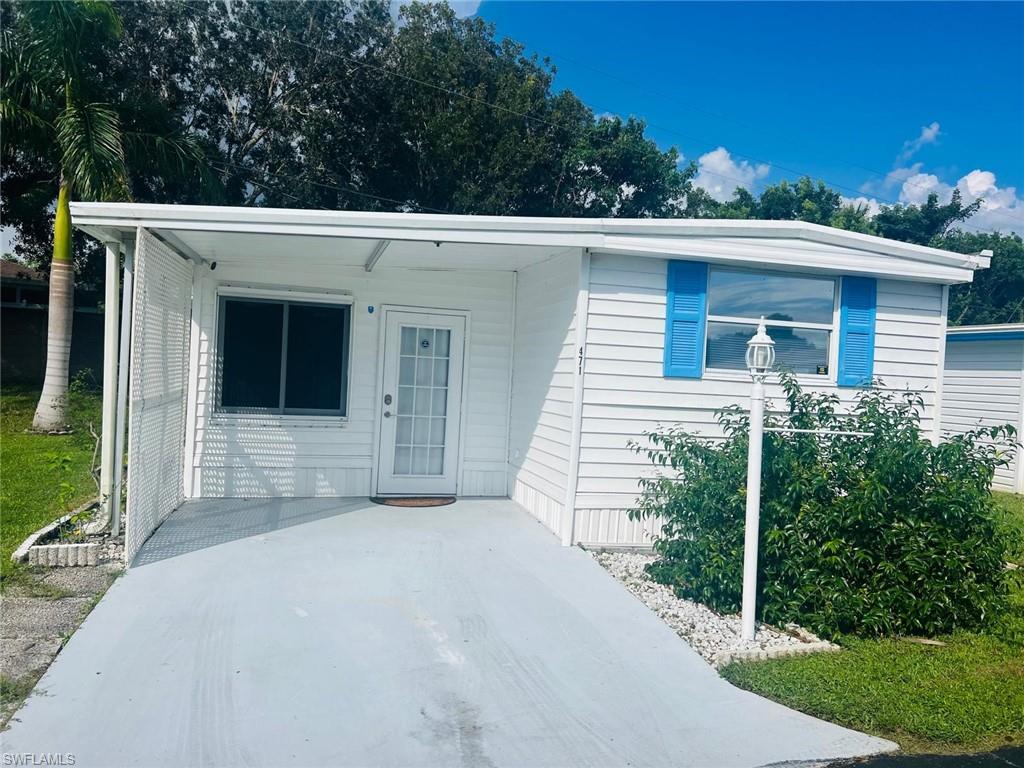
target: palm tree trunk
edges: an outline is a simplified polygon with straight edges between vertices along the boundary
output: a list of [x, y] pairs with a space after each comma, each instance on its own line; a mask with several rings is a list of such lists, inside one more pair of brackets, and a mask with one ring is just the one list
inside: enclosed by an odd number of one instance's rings
[[33, 418], [33, 429], [41, 431], [55, 431], [64, 428], [67, 423], [66, 415], [69, 374], [69, 363], [73, 316], [74, 270], [72, 259], [71, 221], [69, 205], [71, 191], [69, 182], [62, 180], [57, 201], [53, 246], [53, 252], [49, 283], [48, 325], [46, 370], [42, 392]]

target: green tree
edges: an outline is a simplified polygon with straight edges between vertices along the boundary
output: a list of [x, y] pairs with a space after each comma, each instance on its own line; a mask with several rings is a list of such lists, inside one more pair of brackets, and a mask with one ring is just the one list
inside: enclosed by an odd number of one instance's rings
[[[570, 91], [553, 91], [554, 68], [546, 61], [525, 55], [521, 44], [496, 37], [494, 27], [477, 18], [460, 19], [445, 5], [410, 4], [398, 26], [380, 2], [245, 2], [197, 4], [174, 1], [157, 3], [127, 3], [121, 7], [127, 30], [122, 48], [148, 46], [147, 67], [164, 71], [166, 99], [217, 152], [212, 164], [222, 179], [226, 201], [236, 204], [371, 210], [431, 210], [483, 214], [607, 216], [676, 215], [694, 170], [679, 167], [677, 152], [660, 150], [645, 134], [643, 122], [631, 119], [600, 119]], [[149, 42], [153, 28], [165, 30], [158, 46]]]
[[955, 231], [938, 240], [939, 247], [961, 253], [976, 254], [985, 249], [993, 250], [993, 254], [990, 268], [976, 272], [972, 283], [952, 286], [950, 294], [949, 321], [951, 325], [1024, 323], [1024, 240], [1017, 234], [973, 233]]
[[979, 210], [982, 200], [977, 200], [969, 205], [963, 205], [960, 191], [955, 189], [949, 203], [941, 205], [937, 194], [931, 193], [923, 205], [899, 204], [891, 206], [883, 206], [873, 220], [876, 231], [880, 236], [921, 245], [935, 245], [937, 240], [948, 233], [956, 224], [964, 222]]
[[931, 194], [924, 204], [897, 204], [885, 206], [873, 217], [867, 206], [859, 203], [844, 203], [841, 196], [822, 182], [803, 177], [793, 185], [785, 181], [767, 187], [757, 196], [742, 188], [737, 188], [731, 200], [719, 203], [701, 189], [691, 189], [683, 215], [697, 217], [803, 220], [847, 230], [969, 254], [989, 249], [993, 252], [991, 268], [975, 272], [973, 283], [953, 285], [950, 292], [949, 323], [953, 325], [1018, 323], [1024, 321], [1024, 242], [1018, 234], [966, 232], [958, 228], [980, 209], [983, 199], [964, 206], [960, 190], [954, 190], [948, 203], [940, 204], [937, 194]]
[[875, 234], [876, 232], [874, 224], [870, 216], [868, 206], [864, 204], [845, 204], [838, 208], [832, 215], [829, 225], [836, 228], [868, 234]]
[[[349, 116], [352, 125], [362, 124], [361, 141], [352, 146], [322, 140], [339, 132], [339, 125], [314, 132], [304, 123], [306, 153], [302, 162], [377, 198], [343, 196], [334, 207], [436, 210], [470, 214], [606, 216], [673, 215], [687, 188], [693, 171], [679, 168], [676, 151], [662, 151], [644, 135], [644, 123], [631, 119], [596, 119], [592, 111], [569, 91], [553, 92], [554, 68], [547, 61], [525, 55], [522, 44], [496, 37], [494, 27], [478, 18], [458, 19], [446, 4], [412, 4], [404, 8], [402, 22], [390, 35], [380, 30], [379, 19], [355, 19], [368, 32], [353, 35], [355, 41], [372, 40], [376, 46], [341, 55], [355, 73], [367, 80], [353, 97], [359, 104], [358, 114]], [[302, 5], [293, 5], [290, 12], [302, 13]]]
[[819, 224], [828, 225], [841, 204], [840, 194], [825, 185], [822, 181], [814, 182], [808, 177], [802, 177], [793, 186], [785, 181], [767, 187], [761, 194], [758, 208], [759, 218], [800, 220]]
[[723, 218], [745, 218], [779, 220], [800, 220], [829, 226], [842, 207], [842, 200], [838, 192], [827, 187], [823, 181], [816, 182], [805, 176], [792, 183], [784, 180], [777, 184], [767, 186], [757, 197], [742, 187], [736, 189], [732, 199], [723, 203], [708, 204], [706, 213]]
[[[50, 268], [47, 360], [44, 384], [33, 422], [34, 429], [53, 430], [64, 426], [73, 309], [74, 269], [69, 202], [73, 196], [86, 199], [127, 199], [132, 196], [128, 168], [145, 156], [150, 165], [182, 167], [202, 156], [186, 138], [126, 129], [116, 106], [104, 97], [103, 72], [97, 65], [96, 47], [111, 46], [122, 33], [121, 21], [111, 4], [102, 0], [55, 0], [3, 5], [3, 37], [0, 46], [1, 89], [0, 118], [4, 135], [3, 150], [5, 184], [16, 173], [23, 192], [37, 204], [51, 204], [56, 187]], [[41, 191], [49, 184], [50, 193]]]

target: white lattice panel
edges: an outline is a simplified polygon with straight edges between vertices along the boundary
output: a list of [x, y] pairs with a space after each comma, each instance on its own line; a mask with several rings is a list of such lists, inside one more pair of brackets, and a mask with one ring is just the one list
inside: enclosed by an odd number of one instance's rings
[[144, 542], [183, 500], [184, 447], [189, 340], [191, 323], [192, 286], [192, 265], [150, 234], [143, 232], [137, 244], [134, 280], [134, 312], [132, 320], [128, 464], [127, 520], [125, 550], [126, 562], [130, 563]]

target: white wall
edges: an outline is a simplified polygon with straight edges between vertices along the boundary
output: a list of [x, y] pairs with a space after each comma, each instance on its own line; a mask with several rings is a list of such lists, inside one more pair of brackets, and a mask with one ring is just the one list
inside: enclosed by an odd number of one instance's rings
[[[943, 432], [961, 433], [983, 426], [987, 427], [1012, 424], [1020, 431], [1023, 426], [1024, 394], [1024, 340], [954, 340], [951, 335], [947, 340], [941, 421]], [[1024, 473], [1021, 458], [1018, 453], [1010, 465], [996, 469], [993, 487], [1004, 490], [1024, 492]]]
[[[713, 412], [719, 407], [748, 401], [751, 383], [746, 372], [706, 373], [701, 380], [663, 378], [663, 355], [667, 261], [629, 256], [594, 255], [591, 259], [588, 332], [584, 370], [584, 388], [575, 538], [589, 544], [641, 544], [647, 542], [654, 521], [642, 526], [627, 519], [626, 512], [635, 502], [639, 476], [654, 474], [648, 459], [629, 450], [626, 443], [661, 425], [681, 424], [690, 430], [712, 436], [720, 436]], [[874, 372], [888, 388], [922, 390], [926, 406], [923, 428], [935, 429], [934, 409], [944, 323], [942, 287], [934, 284], [878, 280], [875, 363]], [[817, 388], [837, 393], [848, 404], [857, 390], [828, 385]], [[768, 397], [781, 398], [781, 389], [769, 385]]]
[[[459, 272], [377, 269], [368, 274], [363, 269], [307, 264], [297, 255], [283, 267], [280, 262], [258, 261], [243, 265], [222, 260], [214, 273], [204, 268], [197, 286], [190, 434], [186, 447], [191, 475], [190, 495], [196, 497], [303, 496], [365, 496], [370, 494], [377, 411], [381, 304], [391, 304], [469, 311], [468, 375], [458, 491], [460, 495], [503, 496], [507, 495], [507, 425], [512, 327], [513, 272]], [[286, 286], [296, 290], [349, 290], [354, 298], [348, 420], [289, 416], [249, 417], [214, 413], [215, 388], [213, 358], [217, 316], [216, 292], [218, 283]]]
[[509, 449], [511, 496], [553, 532], [560, 533], [567, 517], [564, 511], [569, 471], [574, 379], [576, 366], [575, 319], [581, 256], [577, 249], [519, 271], [516, 289], [514, 366], [511, 413], [511, 435]]

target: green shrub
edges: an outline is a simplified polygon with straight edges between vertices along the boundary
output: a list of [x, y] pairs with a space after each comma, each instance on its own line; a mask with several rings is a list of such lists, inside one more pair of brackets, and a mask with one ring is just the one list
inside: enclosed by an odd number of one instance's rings
[[[919, 414], [923, 404], [919, 395], [872, 388], [861, 392], [850, 414], [837, 414], [837, 396], [804, 392], [792, 375], [781, 375], [787, 408], [776, 416], [769, 407], [765, 426], [868, 432], [870, 437], [836, 436], [765, 432], [763, 455], [758, 617], [772, 624], [794, 621], [822, 635], [934, 635], [982, 624], [1003, 607], [1008, 587], [1004, 559], [1009, 542], [999, 525], [989, 487], [994, 468], [1009, 461], [1007, 455], [981, 439], [1006, 442], [1015, 436], [1010, 425], [954, 437], [936, 446], [921, 435]], [[675, 588], [677, 594], [727, 612], [737, 612], [740, 603], [749, 419], [745, 410], [735, 405], [717, 413], [725, 440], [697, 436], [676, 428], [648, 433], [649, 445], [633, 447], [664, 469], [661, 477], [643, 479], [641, 500], [630, 514], [634, 519], [660, 516], [665, 524], [654, 548], [660, 557], [648, 569], [654, 579]]]

